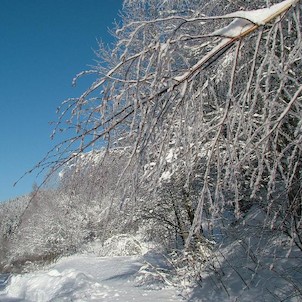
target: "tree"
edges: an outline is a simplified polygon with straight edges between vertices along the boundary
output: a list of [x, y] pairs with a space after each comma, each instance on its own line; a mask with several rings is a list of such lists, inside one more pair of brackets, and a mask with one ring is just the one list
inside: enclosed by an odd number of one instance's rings
[[[184, 188], [189, 187], [198, 166], [201, 177], [199, 194], [187, 243], [202, 230], [202, 220], [206, 210], [213, 218], [222, 214], [225, 209], [233, 211], [236, 217], [240, 217], [253, 197], [267, 211], [270, 224], [286, 231], [299, 246], [301, 235], [301, 171], [301, 98], [302, 86], [300, 74], [301, 64], [301, 1], [287, 0], [267, 8], [261, 8], [262, 2], [221, 1], [221, 7], [214, 1], [136, 1], [126, 0], [124, 5], [123, 25], [115, 31], [117, 43], [110, 53], [100, 44], [99, 56], [105, 63], [78, 75], [75, 80], [88, 73], [95, 73], [98, 79], [78, 98], [65, 101], [60, 109], [60, 116], [54, 134], [60, 129], [65, 119], [69, 130], [74, 129], [76, 134], [56, 146], [37, 166], [53, 173], [80, 157], [82, 153], [105, 146], [107, 150], [121, 146], [129, 148], [130, 156], [128, 162], [116, 183], [121, 184], [127, 167], [135, 165], [133, 172], [133, 189], [154, 190], [160, 186], [163, 173], [173, 174], [183, 170], [185, 177]], [[260, 10], [237, 11], [226, 14], [223, 9], [238, 9], [241, 5]], [[211, 13], [207, 16], [203, 14], [207, 9]]]

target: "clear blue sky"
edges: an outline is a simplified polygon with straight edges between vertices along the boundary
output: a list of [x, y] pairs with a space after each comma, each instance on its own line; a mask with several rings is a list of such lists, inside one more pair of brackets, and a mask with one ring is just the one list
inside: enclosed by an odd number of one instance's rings
[[0, 149], [0, 202], [30, 192], [35, 179], [35, 174], [26, 177], [14, 188], [13, 183], [26, 171], [38, 162], [54, 144], [49, 138], [53, 127], [48, 122], [56, 120], [56, 108], [66, 98], [79, 96], [87, 86], [87, 81], [80, 81], [76, 88], [71, 87], [71, 80], [78, 73], [83, 70], [89, 69], [88, 65], [93, 64], [96, 59], [92, 49], [97, 49], [97, 40], [100, 39], [107, 43], [111, 43], [112, 39], [108, 33], [108, 28], [112, 28], [114, 20], [119, 20], [118, 13], [122, 7], [122, 0], [0, 0], [0, 112], [1, 116], [0, 121], [1, 136]]

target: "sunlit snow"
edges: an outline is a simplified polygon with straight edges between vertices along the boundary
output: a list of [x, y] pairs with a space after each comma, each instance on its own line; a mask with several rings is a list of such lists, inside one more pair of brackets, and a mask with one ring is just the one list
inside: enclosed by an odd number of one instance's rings
[[142, 265], [142, 258], [135, 256], [113, 257], [99, 257], [91, 255], [76, 255], [71, 257], [62, 259], [57, 263], [50, 266], [42, 271], [20, 275], [12, 276], [9, 284], [6, 289], [0, 292], [0, 302], [11, 301], [39, 302], [54, 301], [107, 301], [105, 302], [117, 301], [181, 301], [175, 289], [149, 289], [139, 286], [135, 282], [135, 275]]

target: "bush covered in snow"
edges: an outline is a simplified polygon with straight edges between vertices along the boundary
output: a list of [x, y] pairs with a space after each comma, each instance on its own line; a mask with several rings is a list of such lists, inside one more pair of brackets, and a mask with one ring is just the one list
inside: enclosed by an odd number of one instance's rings
[[141, 255], [142, 253], [142, 248], [139, 241], [134, 237], [129, 235], [123, 234], [119, 234], [121, 235], [117, 235], [110, 238], [105, 241], [100, 252], [100, 256], [124, 256]]

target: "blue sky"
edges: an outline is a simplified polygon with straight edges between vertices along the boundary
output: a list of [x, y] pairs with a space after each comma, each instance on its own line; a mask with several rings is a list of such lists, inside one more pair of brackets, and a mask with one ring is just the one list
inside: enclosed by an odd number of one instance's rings
[[39, 182], [35, 174], [26, 177], [13, 188], [13, 183], [26, 171], [36, 164], [54, 144], [49, 138], [53, 127], [48, 123], [56, 120], [56, 108], [65, 99], [79, 96], [88, 84], [87, 80], [80, 81], [76, 88], [71, 86], [71, 80], [77, 73], [90, 68], [87, 66], [94, 64], [95, 56], [92, 49], [97, 49], [97, 40], [101, 39], [107, 43], [111, 43], [112, 39], [108, 32], [108, 28], [112, 28], [114, 20], [119, 20], [118, 13], [122, 7], [122, 0], [0, 0], [0, 112], [1, 116], [0, 121], [1, 136], [0, 149], [0, 201], [7, 200], [31, 191], [32, 185], [35, 181]]

